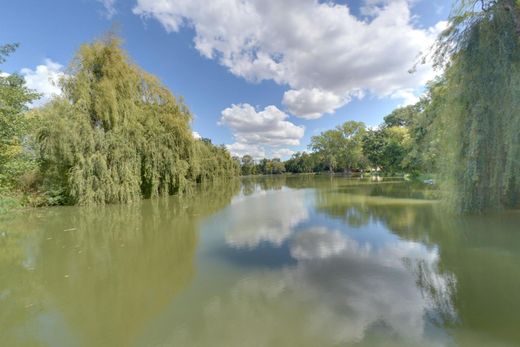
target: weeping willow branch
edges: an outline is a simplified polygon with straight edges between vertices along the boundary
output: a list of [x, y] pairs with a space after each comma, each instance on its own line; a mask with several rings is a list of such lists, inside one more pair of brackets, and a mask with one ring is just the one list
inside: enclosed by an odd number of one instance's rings
[[[519, 7], [514, 0], [500, 0], [498, 1], [479, 1], [482, 10], [477, 13], [465, 12], [452, 18], [452, 23], [439, 40], [437, 55], [442, 60], [450, 58], [445, 72], [448, 94], [439, 122], [444, 125], [445, 157], [442, 167], [445, 180], [445, 191], [449, 192], [449, 199], [454, 207], [461, 212], [482, 212], [492, 209], [516, 206], [520, 199], [520, 55], [518, 28], [518, 13]], [[470, 1], [471, 5], [475, 5], [476, 1]]]
[[127, 203], [140, 199], [167, 195], [186, 191], [194, 182], [238, 175], [236, 165], [226, 150], [194, 139], [190, 127], [191, 114], [181, 99], [175, 98], [157, 78], [145, 72], [131, 62], [120, 46], [120, 39], [110, 34], [106, 39], [82, 46], [69, 68], [67, 77], [62, 82], [63, 95], [36, 112], [41, 122], [36, 138], [39, 146], [40, 167], [43, 174], [45, 191], [57, 196], [56, 203], [78, 204], [85, 205], [111, 203]]

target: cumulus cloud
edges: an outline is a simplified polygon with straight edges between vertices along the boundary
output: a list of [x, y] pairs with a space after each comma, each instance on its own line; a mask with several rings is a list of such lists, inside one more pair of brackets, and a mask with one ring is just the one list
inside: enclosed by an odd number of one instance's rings
[[402, 100], [402, 102], [400, 106], [405, 106], [412, 105], [416, 103], [420, 100], [420, 96], [417, 96], [417, 92], [416, 94], [413, 90], [408, 89], [409, 90], [405, 89], [398, 91], [391, 95], [391, 98], [396, 99]]
[[333, 113], [338, 108], [347, 103], [350, 99], [347, 97], [341, 97], [332, 92], [325, 91], [315, 88], [311, 89], [291, 90], [285, 92], [283, 98], [283, 103], [287, 108], [290, 113], [294, 114], [306, 119], [316, 119], [321, 117], [323, 113]]
[[287, 148], [279, 148], [281, 149], [277, 149], [272, 152], [271, 155], [272, 158], [285, 159], [291, 156], [296, 152], [292, 150]]
[[225, 146], [230, 151], [231, 155], [241, 157], [245, 155], [250, 155], [256, 160], [258, 160], [266, 157], [266, 152], [263, 147], [253, 144], [247, 144], [237, 142]]
[[360, 91], [373, 93], [381, 98], [399, 94], [401, 90], [416, 90], [434, 75], [430, 66], [422, 66], [413, 74], [408, 73], [420, 53], [430, 48], [438, 32], [438, 26], [431, 28], [421, 28], [414, 24], [410, 0], [365, 0], [362, 11], [370, 17], [359, 18], [352, 14], [347, 4], [338, 4], [313, 0], [217, 0], [209, 2], [201, 0], [138, 0], [133, 12], [139, 16], [154, 18], [160, 22], [167, 31], [176, 32], [184, 26], [191, 26], [195, 32], [194, 45], [202, 55], [210, 59], [216, 59], [232, 73], [249, 81], [272, 80], [283, 85], [288, 85], [290, 89], [284, 96], [284, 104], [292, 114], [306, 118], [317, 118], [325, 113], [330, 113], [348, 102], [353, 95], [361, 96]]
[[305, 128], [302, 126], [298, 126], [287, 120], [289, 115], [283, 112], [274, 106], [269, 106], [258, 112], [254, 107], [248, 104], [233, 105], [222, 111], [222, 116], [219, 123], [229, 127], [236, 142], [232, 145], [228, 145], [228, 149], [235, 155], [240, 155], [249, 154], [255, 157], [265, 156], [265, 147], [272, 148], [282, 146], [295, 146], [300, 144], [300, 139], [303, 137]]
[[198, 132], [194, 131], [192, 133], [193, 138], [197, 140], [203, 139], [202, 138], [202, 137]]
[[58, 84], [60, 79], [65, 76], [62, 65], [49, 59], [46, 59], [43, 65], [39, 65], [33, 70], [29, 68], [23, 68], [20, 72], [26, 82], [27, 87], [36, 91], [42, 94], [41, 98], [31, 105], [35, 107], [40, 106], [46, 103], [54, 96], [61, 94], [61, 90]]

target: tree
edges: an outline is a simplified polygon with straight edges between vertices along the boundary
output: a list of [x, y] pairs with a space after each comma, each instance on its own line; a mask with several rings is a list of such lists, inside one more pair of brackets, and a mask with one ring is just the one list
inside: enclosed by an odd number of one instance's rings
[[81, 47], [69, 68], [68, 77], [62, 81], [62, 97], [57, 98], [34, 114], [42, 121], [36, 135], [39, 147], [40, 168], [44, 178], [44, 189], [55, 203], [79, 204], [83, 205], [132, 202], [142, 198], [149, 198], [183, 192], [194, 182], [235, 175], [236, 167], [225, 149], [194, 139], [189, 124], [191, 117], [190, 111], [181, 99], [175, 98], [157, 78], [147, 73], [132, 63], [120, 46], [120, 40], [111, 34], [104, 39]]
[[439, 171], [439, 166], [444, 159], [442, 151], [443, 144], [446, 140], [443, 135], [443, 130], [445, 126], [440, 117], [446, 106], [446, 78], [440, 77], [435, 80], [428, 83], [426, 93], [414, 108], [415, 112], [412, 123], [408, 126], [410, 137], [410, 148], [403, 162], [403, 166], [413, 173], [433, 173]]
[[451, 25], [441, 34], [436, 47], [435, 54], [437, 64], [446, 67], [445, 107], [436, 121], [443, 130], [440, 136], [445, 139], [443, 151], [446, 157], [442, 162], [440, 168], [443, 175], [446, 191], [451, 193], [448, 197], [455, 209], [462, 212], [482, 212], [492, 209], [515, 206], [519, 203], [520, 193], [520, 112], [520, 45], [519, 41], [520, 25], [520, 4], [514, 0], [503, 0], [493, 1], [483, 0], [481, 1], [459, 1], [459, 10], [455, 12], [450, 21]]
[[368, 130], [363, 139], [363, 151], [366, 157], [374, 168], [383, 167], [385, 166], [386, 146], [386, 140], [384, 132], [380, 128], [375, 130]]
[[404, 160], [410, 149], [410, 138], [408, 128], [399, 126], [392, 126], [375, 130], [371, 130], [367, 132], [363, 140], [363, 152], [374, 167], [379, 167], [385, 172], [391, 174], [405, 171]]
[[293, 154], [291, 158], [285, 162], [285, 167], [288, 172], [295, 173], [310, 173], [314, 171], [315, 161], [313, 155], [306, 152], [298, 152]]
[[253, 175], [256, 173], [254, 159], [249, 155], [244, 155], [241, 160], [242, 164], [241, 169], [241, 174], [244, 175]]
[[405, 107], [401, 107], [396, 109], [390, 114], [384, 117], [384, 126], [387, 127], [396, 127], [394, 126], [403, 127], [408, 127], [412, 125], [416, 116], [420, 111], [421, 103], [416, 103], [418, 104], [410, 105]]
[[275, 158], [270, 161], [270, 173], [273, 174], [281, 174], [285, 173], [286, 169], [284, 164], [279, 158]]
[[336, 169], [340, 150], [343, 144], [343, 139], [340, 131], [335, 129], [336, 130], [329, 130], [311, 138], [311, 143], [309, 147], [312, 151], [316, 152], [322, 162], [324, 162], [330, 172], [333, 173]]
[[364, 168], [367, 164], [367, 160], [363, 154], [362, 143], [366, 129], [364, 123], [360, 122], [348, 121], [332, 130], [325, 131], [319, 135], [312, 137], [310, 147], [319, 156], [321, 160], [325, 162], [330, 171], [333, 172], [339, 169], [349, 172], [355, 168]]
[[[29, 103], [39, 98], [39, 94], [27, 88], [25, 84], [25, 80], [19, 74], [2, 74], [0, 70], [0, 187], [7, 188], [12, 188], [17, 184], [18, 180], [24, 173], [33, 169], [35, 164], [30, 154], [27, 149], [27, 134], [31, 125], [30, 120], [26, 113]], [[13, 53], [19, 45], [15, 44], [9, 44], [0, 47], [0, 64], [4, 62], [9, 54]]]

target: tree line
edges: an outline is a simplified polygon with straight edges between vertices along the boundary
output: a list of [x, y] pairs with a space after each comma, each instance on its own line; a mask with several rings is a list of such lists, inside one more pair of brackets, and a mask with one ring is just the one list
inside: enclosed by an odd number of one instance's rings
[[[239, 167], [225, 148], [193, 137], [190, 125], [192, 115], [182, 99], [175, 97], [156, 77], [145, 72], [133, 63], [121, 47], [120, 39], [113, 35], [108, 35], [104, 39], [81, 46], [60, 84], [62, 93], [44, 106], [30, 110], [27, 105], [41, 96], [27, 88], [23, 78], [17, 74], [0, 74], [0, 198], [0, 206], [16, 202], [32, 205], [85, 205], [134, 202], [140, 199], [174, 194], [188, 190], [196, 183], [210, 180], [231, 178], [239, 175]], [[0, 64], [15, 50], [17, 45], [0, 46]]]
[[279, 159], [262, 159], [256, 162], [250, 155], [246, 155], [241, 158], [235, 157], [235, 161], [241, 165], [241, 175], [294, 173], [315, 173], [324, 172], [349, 174], [375, 172], [381, 175], [402, 175], [406, 174], [415, 175], [432, 172], [433, 163], [439, 154], [433, 140], [429, 134], [431, 130], [427, 120], [434, 106], [432, 96], [439, 83], [430, 84], [429, 91], [417, 104], [397, 109], [384, 118], [384, 122], [376, 128], [369, 128], [364, 122], [348, 121], [337, 127], [312, 137], [308, 152], [303, 151], [293, 154], [290, 159], [283, 161]]
[[[239, 175], [320, 172], [324, 171], [350, 173], [358, 171], [377, 170], [384, 174], [435, 174], [447, 205], [462, 213], [472, 213], [518, 206], [520, 198], [520, 3], [515, 0], [461, 0], [456, 3], [447, 28], [440, 35], [431, 52], [435, 66], [441, 71], [440, 76], [428, 84], [426, 93], [417, 104], [397, 109], [385, 118], [383, 124], [373, 130], [360, 122], [347, 122], [312, 138], [309, 151], [296, 153], [289, 160], [265, 159], [257, 162], [250, 156], [232, 158], [225, 148], [193, 138], [190, 127], [191, 114], [181, 99], [177, 99], [154, 77], [133, 64], [121, 48], [119, 40], [113, 36], [81, 47], [61, 84], [62, 94], [43, 107], [29, 111], [26, 105], [40, 97], [25, 86], [23, 78], [16, 74], [0, 74], [0, 197], [0, 211], [9, 199], [4, 198], [21, 193], [27, 203], [39, 205], [122, 203], [189, 190], [193, 183]], [[0, 64], [16, 49], [16, 45], [0, 46]]]
[[[462, 213], [480, 213], [497, 209], [516, 207], [520, 204], [520, 2], [513, 0], [461, 0], [456, 3], [447, 28], [441, 33], [430, 54], [435, 66], [443, 73], [428, 84], [426, 93], [417, 104], [397, 109], [385, 118], [383, 124], [375, 129], [367, 128], [363, 123], [350, 121], [312, 138], [309, 148], [310, 152], [300, 152], [293, 155], [278, 171], [301, 173], [306, 172], [350, 172], [376, 169], [385, 174], [406, 173], [417, 175], [423, 173], [436, 175], [446, 204], [453, 210]], [[250, 163], [250, 158], [242, 159], [242, 174], [249, 174], [262, 171]]]

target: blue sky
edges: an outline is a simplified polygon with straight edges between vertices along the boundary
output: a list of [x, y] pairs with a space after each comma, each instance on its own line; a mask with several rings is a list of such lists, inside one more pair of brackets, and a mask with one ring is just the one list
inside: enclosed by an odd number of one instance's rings
[[372, 126], [379, 124], [385, 115], [398, 106], [413, 102], [433, 73], [429, 66], [423, 66], [412, 76], [406, 71], [413, 66], [419, 53], [429, 47], [449, 14], [451, 0], [344, 0], [340, 1], [290, 0], [18, 0], [1, 2], [0, 43], [20, 42], [20, 49], [0, 68], [6, 72], [22, 72], [30, 86], [48, 95], [40, 104], [59, 91], [51, 82], [59, 77], [80, 45], [100, 37], [115, 24], [118, 28], [126, 49], [134, 62], [149, 72], [156, 75], [177, 95], [183, 96], [194, 115], [192, 127], [201, 136], [211, 138], [215, 144], [226, 144], [233, 153], [285, 157], [298, 150], [306, 149], [311, 136], [349, 120], [360, 120]]

